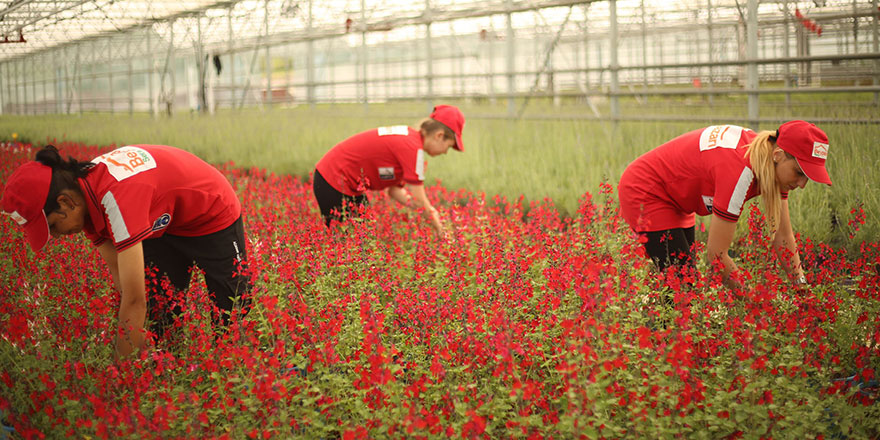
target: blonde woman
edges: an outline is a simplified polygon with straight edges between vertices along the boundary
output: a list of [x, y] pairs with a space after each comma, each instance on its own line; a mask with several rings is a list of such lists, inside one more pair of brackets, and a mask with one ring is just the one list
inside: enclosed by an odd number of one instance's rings
[[775, 131], [756, 132], [734, 125], [711, 126], [684, 134], [644, 154], [631, 163], [623, 173], [618, 189], [622, 215], [629, 225], [640, 235], [648, 254], [662, 271], [670, 265], [692, 265], [695, 215], [711, 215], [706, 257], [711, 261], [721, 259], [724, 279], [730, 282], [730, 275], [738, 269], [728, 253], [745, 201], [760, 195], [764, 206], [764, 214], [774, 232], [773, 247], [780, 255], [789, 253], [790, 257], [782, 258], [783, 266], [797, 283], [805, 282], [789, 215], [788, 192], [804, 187], [808, 179], [831, 186], [831, 180], [825, 166], [828, 150], [828, 136], [814, 124], [798, 120], [784, 123]]

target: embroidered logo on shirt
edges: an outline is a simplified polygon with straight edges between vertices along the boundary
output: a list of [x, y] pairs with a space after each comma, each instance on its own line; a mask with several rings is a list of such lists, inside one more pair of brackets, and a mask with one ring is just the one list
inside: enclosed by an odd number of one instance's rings
[[397, 135], [409, 135], [408, 126], [404, 125], [396, 125], [398, 126], [378, 127], [378, 136]]
[[827, 159], [829, 145], [825, 143], [818, 142], [814, 142], [812, 156], [823, 159]]
[[378, 172], [380, 180], [395, 180], [395, 176], [394, 167], [379, 167]]
[[16, 211], [11, 212], [7, 212], [3, 211], [2, 214], [7, 215], [9, 216], [21, 226], [25, 225], [28, 221], [23, 217]]
[[147, 170], [156, 168], [156, 161], [147, 151], [137, 147], [129, 146], [125, 146], [91, 160], [95, 164], [103, 163], [106, 165], [109, 172], [117, 181], [120, 181]]
[[164, 213], [154, 221], [151, 231], [155, 231], [164, 229], [170, 224], [171, 218], [170, 214]]
[[703, 195], [702, 197], [704, 205], [705, 205], [709, 213], [712, 213], [713, 207], [714, 198], [713, 196], [709, 196]]

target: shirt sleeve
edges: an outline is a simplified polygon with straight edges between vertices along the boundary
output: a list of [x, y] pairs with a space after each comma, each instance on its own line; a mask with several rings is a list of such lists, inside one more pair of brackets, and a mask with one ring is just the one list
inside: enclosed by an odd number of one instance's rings
[[397, 153], [397, 155], [403, 169], [403, 181], [412, 184], [422, 184], [425, 179], [425, 164], [424, 150], [418, 148], [417, 150], [407, 149], [407, 151], [401, 151]]
[[150, 218], [150, 207], [154, 192], [154, 188], [150, 185], [134, 184], [129, 183], [124, 185], [116, 185], [105, 193], [100, 201], [117, 251], [122, 251], [136, 244], [149, 236], [152, 231], [152, 226]]
[[104, 243], [106, 240], [105, 238], [98, 235], [96, 233], [85, 230], [84, 229], [83, 233], [93, 246], [97, 247]]
[[713, 197], [713, 213], [726, 220], [734, 222], [738, 221], [742, 211], [749, 189], [754, 181], [754, 174], [751, 169], [746, 166], [741, 165], [735, 167], [719, 169], [716, 176], [715, 189], [715, 193]]

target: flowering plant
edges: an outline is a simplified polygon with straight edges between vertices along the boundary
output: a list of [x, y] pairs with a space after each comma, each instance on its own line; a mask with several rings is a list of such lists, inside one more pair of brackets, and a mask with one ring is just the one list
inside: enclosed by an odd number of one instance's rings
[[[24, 438], [537, 438], [772, 438], [876, 437], [880, 432], [876, 382], [880, 359], [880, 243], [863, 242], [857, 255], [798, 236], [808, 286], [795, 286], [782, 276], [756, 209], [751, 212], [748, 231], [735, 244], [745, 290], [732, 291], [703, 263], [693, 272], [655, 274], [639, 243], [618, 218], [612, 187], [602, 184], [595, 198], [585, 193], [576, 216], [563, 218], [549, 200], [528, 203], [432, 185], [428, 190], [431, 202], [443, 212], [451, 231], [449, 240], [438, 239], [425, 223], [379, 194], [361, 216], [328, 230], [321, 221], [308, 181], [225, 164], [221, 168], [238, 189], [245, 211], [250, 271], [256, 283], [251, 311], [224, 329], [214, 329], [204, 280], [196, 276], [189, 291], [175, 293], [185, 306], [173, 332], [133, 357], [114, 362], [112, 352], [118, 295], [100, 258], [82, 238], [54, 239], [39, 258], [25, 247], [13, 222], [0, 222], [0, 405], [3, 426]], [[0, 178], [34, 155], [30, 145], [12, 143], [0, 151]], [[62, 143], [62, 153], [85, 159], [112, 148]], [[851, 229], [863, 221], [855, 208]]]

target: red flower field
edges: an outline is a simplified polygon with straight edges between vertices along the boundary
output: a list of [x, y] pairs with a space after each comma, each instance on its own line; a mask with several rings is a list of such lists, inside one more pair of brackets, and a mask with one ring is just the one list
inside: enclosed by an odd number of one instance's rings
[[[876, 438], [880, 433], [880, 405], [875, 405], [880, 364], [880, 243], [862, 243], [860, 253], [848, 253], [799, 237], [809, 288], [794, 288], [777, 267], [755, 206], [734, 249], [746, 290], [731, 291], [705, 266], [701, 273], [657, 275], [640, 245], [618, 217], [613, 188], [604, 185], [594, 197], [585, 193], [576, 217], [562, 219], [550, 201], [527, 204], [432, 185], [428, 193], [453, 232], [449, 241], [439, 240], [421, 219], [377, 193], [361, 218], [329, 230], [322, 224], [309, 181], [226, 165], [221, 167], [239, 192], [245, 211], [250, 267], [255, 283], [252, 311], [225, 330], [213, 330], [204, 283], [197, 276], [190, 290], [179, 295], [186, 305], [177, 329], [137, 357], [115, 362], [112, 353], [118, 295], [98, 254], [81, 237], [53, 240], [41, 255], [31, 254], [12, 220], [0, 221], [0, 409], [4, 432], [25, 438], [449, 438]], [[16, 143], [0, 145], [0, 176], [5, 180], [16, 166], [33, 158], [35, 147]], [[87, 160], [111, 148], [60, 143], [61, 154]], [[863, 214], [848, 225], [857, 229]]]

